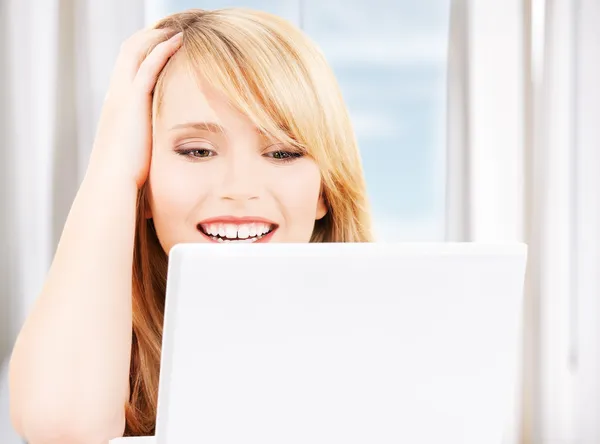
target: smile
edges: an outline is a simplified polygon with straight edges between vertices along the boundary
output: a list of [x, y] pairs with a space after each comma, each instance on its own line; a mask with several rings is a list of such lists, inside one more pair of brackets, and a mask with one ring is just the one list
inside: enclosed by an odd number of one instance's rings
[[219, 220], [213, 220], [200, 223], [197, 227], [200, 232], [212, 242], [227, 243], [233, 242], [238, 243], [252, 243], [261, 241], [263, 242], [267, 241], [278, 227], [276, 224], [266, 221], [253, 220], [243, 221]]

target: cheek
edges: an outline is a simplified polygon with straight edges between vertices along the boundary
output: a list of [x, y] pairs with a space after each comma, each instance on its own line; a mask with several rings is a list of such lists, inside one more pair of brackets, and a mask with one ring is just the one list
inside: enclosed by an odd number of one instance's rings
[[273, 188], [277, 199], [285, 213], [286, 219], [290, 225], [300, 225], [312, 227], [315, 221], [316, 210], [320, 195], [321, 181], [319, 169], [315, 163], [307, 160], [292, 166], [288, 169], [282, 167], [282, 172], [279, 176], [276, 187]]
[[191, 174], [190, 168], [183, 168], [176, 161], [160, 159], [153, 160], [148, 181], [149, 191], [149, 204], [157, 233], [160, 240], [167, 243], [180, 240], [185, 231], [190, 229], [190, 217], [200, 198], [199, 194], [205, 187], [198, 182], [199, 176]]

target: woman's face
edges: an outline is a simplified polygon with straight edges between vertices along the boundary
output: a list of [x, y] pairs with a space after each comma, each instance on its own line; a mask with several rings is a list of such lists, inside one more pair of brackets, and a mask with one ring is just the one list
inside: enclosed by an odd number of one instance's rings
[[202, 242], [309, 242], [316, 221], [325, 215], [327, 210], [321, 197], [321, 182], [319, 168], [312, 159], [259, 133], [249, 119], [231, 107], [220, 93], [205, 87], [199, 88], [197, 81], [179, 66], [174, 66], [165, 79], [163, 100], [154, 127], [155, 135], [148, 186], [149, 211], [146, 217], [152, 217], [160, 243], [167, 254], [176, 243]]

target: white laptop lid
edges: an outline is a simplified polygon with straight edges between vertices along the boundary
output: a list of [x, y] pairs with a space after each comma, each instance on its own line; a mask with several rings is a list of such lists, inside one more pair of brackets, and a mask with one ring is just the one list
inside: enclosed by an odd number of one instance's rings
[[178, 244], [170, 254], [156, 438], [157, 444], [204, 443], [318, 444], [323, 443], [500, 444], [514, 401], [526, 249], [524, 245], [334, 243], [330, 244]]

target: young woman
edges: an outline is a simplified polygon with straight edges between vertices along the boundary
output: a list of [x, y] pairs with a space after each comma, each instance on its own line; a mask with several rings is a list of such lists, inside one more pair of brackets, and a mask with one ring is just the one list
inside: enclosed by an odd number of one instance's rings
[[170, 247], [185, 242], [371, 242], [371, 231], [363, 172], [355, 138], [336, 80], [321, 53], [303, 33], [287, 22], [268, 13], [239, 9], [212, 11], [192, 10], [167, 17], [154, 27], [135, 34], [121, 48], [103, 111], [88, 170], [72, 207], [46, 283], [19, 336], [11, 361], [11, 416], [16, 429], [31, 444], [103, 443], [112, 437], [154, 434], [167, 264]]

